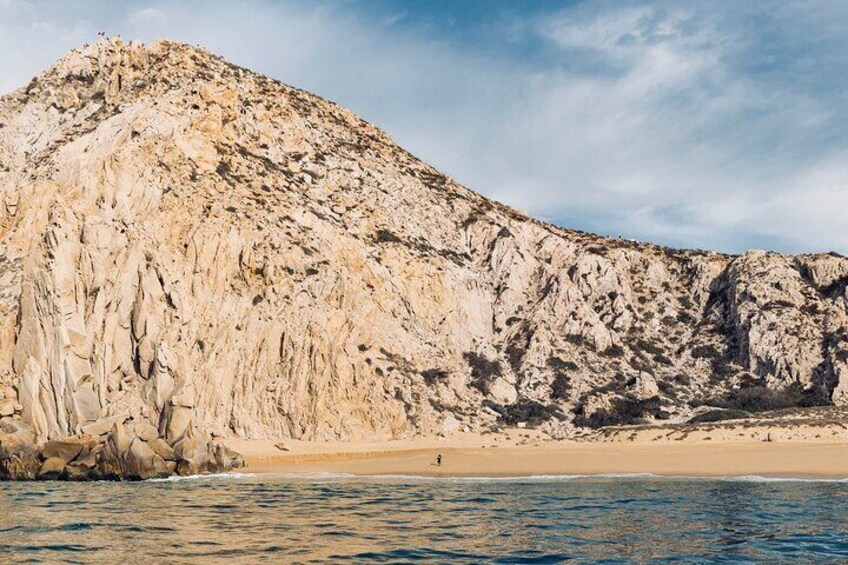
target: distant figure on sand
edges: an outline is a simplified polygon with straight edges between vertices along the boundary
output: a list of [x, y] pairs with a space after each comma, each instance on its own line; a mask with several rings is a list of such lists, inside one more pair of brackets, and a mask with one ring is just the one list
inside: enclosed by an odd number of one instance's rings
[[439, 452], [439, 454], [437, 454], [436, 461], [437, 466], [441, 466], [442, 462], [442, 456]]

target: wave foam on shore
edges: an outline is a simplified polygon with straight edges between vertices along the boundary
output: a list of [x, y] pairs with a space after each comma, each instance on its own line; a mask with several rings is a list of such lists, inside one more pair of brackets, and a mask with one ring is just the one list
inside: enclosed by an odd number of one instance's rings
[[182, 476], [177, 476], [147, 481], [158, 483], [198, 481], [259, 479], [270, 480], [324, 481], [342, 481], [346, 480], [369, 481], [464, 482], [512, 482], [519, 483], [542, 482], [569, 482], [579, 480], [607, 480], [614, 479], [631, 480], [710, 481], [760, 483], [784, 483], [788, 482], [807, 483], [848, 483], [848, 478], [790, 477], [779, 477], [751, 475], [709, 477], [677, 475], [669, 476], [650, 473], [611, 473], [589, 474], [553, 474], [506, 476], [437, 476], [394, 474], [363, 474], [320, 472], [310, 473], [228, 473]]

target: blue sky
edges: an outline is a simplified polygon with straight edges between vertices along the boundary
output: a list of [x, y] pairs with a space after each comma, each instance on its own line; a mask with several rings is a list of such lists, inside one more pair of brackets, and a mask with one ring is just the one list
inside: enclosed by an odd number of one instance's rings
[[240, 64], [339, 102], [386, 130], [398, 143], [471, 188], [559, 225], [680, 246], [736, 252], [754, 247], [793, 252], [832, 250], [848, 253], [848, 36], [848, 3], [841, 0], [773, 1], [549, 1], [397, 0], [208, 2], [133, 0], [124, 2], [0, 0], [0, 92], [16, 88], [72, 47], [94, 39], [97, 29], [147, 41], [162, 37], [198, 43]]

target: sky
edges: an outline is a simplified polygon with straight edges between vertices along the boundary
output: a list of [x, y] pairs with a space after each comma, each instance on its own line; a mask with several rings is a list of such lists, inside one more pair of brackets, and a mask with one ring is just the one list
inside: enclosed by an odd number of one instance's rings
[[848, 1], [711, 0], [639, 1], [312, 0], [223, 2], [178, 0], [72, 1], [0, 0], [0, 93], [18, 88], [69, 50], [96, 39], [97, 30], [145, 41], [166, 38], [199, 44], [239, 64], [340, 103], [386, 131], [400, 145], [468, 187], [542, 219], [566, 227], [671, 245], [734, 252], [755, 248], [795, 253], [834, 250], [848, 255]]

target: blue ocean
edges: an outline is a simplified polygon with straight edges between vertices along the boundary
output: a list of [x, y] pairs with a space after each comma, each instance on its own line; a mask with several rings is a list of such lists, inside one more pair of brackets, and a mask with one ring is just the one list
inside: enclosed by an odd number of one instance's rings
[[408, 477], [357, 477], [333, 475], [231, 475], [132, 483], [0, 483], [0, 563], [458, 563], [467, 564], [592, 563], [848, 563], [848, 482], [763, 479], [756, 477], [717, 479], [671, 479], [647, 476], [572, 477], [568, 476], [492, 479], [432, 479]]

